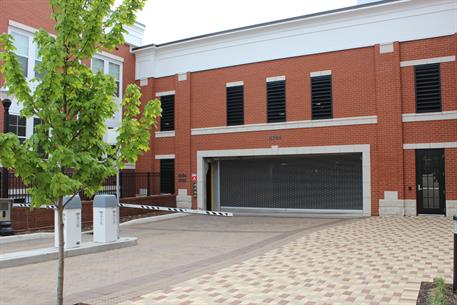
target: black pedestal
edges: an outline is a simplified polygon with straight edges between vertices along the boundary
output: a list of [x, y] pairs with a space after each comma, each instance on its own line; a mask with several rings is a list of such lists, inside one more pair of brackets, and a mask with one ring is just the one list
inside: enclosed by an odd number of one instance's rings
[[5, 236], [14, 235], [15, 232], [11, 226], [11, 222], [9, 221], [3, 221], [1, 222], [0, 223], [0, 236]]

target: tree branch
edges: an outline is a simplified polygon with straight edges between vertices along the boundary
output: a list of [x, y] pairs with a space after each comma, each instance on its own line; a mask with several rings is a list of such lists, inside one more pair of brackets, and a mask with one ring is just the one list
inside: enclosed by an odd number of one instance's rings
[[70, 198], [63, 204], [63, 208], [65, 208], [66, 205], [81, 191], [79, 190], [74, 194], [73, 194], [71, 198]]

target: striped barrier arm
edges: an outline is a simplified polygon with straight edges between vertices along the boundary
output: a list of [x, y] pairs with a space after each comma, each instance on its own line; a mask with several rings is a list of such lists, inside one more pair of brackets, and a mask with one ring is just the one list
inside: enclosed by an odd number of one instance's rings
[[[32, 206], [31, 204], [23, 203], [13, 203], [13, 207], [16, 208], [30, 208]], [[43, 205], [38, 208], [49, 209], [54, 209], [57, 207], [54, 205]], [[36, 206], [35, 208], [37, 208]]]
[[[177, 212], [181, 213], [194, 214], [213, 216], [218, 216], [229, 217], [233, 216], [233, 213], [226, 212], [198, 210], [179, 208], [163, 207], [159, 206], [141, 205], [133, 204], [119, 203], [118, 206], [121, 207], [129, 208], [144, 209], [160, 211]], [[14, 203], [12, 207], [19, 208], [30, 208], [32, 204], [22, 203]], [[50, 209], [54, 209], [57, 207], [54, 205], [43, 205], [39, 208]]]
[[142, 205], [119, 203], [119, 207], [134, 208], [141, 209], [145, 209], [161, 211], [178, 212], [182, 213], [195, 214], [203, 215], [216, 216], [220, 216], [229, 217], [233, 216], [233, 213], [226, 212], [212, 211], [197, 210], [181, 208], [173, 208], [156, 206]]

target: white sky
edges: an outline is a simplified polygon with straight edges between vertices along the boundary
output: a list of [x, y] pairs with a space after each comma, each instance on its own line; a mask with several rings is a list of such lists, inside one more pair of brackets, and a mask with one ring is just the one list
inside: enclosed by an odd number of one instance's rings
[[358, 4], [356, 0], [233, 0], [148, 0], [144, 10], [138, 14], [138, 21], [147, 25], [143, 44], [153, 43], [157, 44], [228, 29], [291, 17]]

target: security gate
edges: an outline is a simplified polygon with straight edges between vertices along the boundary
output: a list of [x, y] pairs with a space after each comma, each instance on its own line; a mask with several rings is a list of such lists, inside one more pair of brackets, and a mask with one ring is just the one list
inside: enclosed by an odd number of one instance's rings
[[223, 208], [291, 209], [322, 210], [363, 210], [362, 156], [361, 152], [351, 154], [340, 154], [275, 157], [227, 159], [220, 160], [219, 167], [219, 188], [218, 192], [219, 206]]

